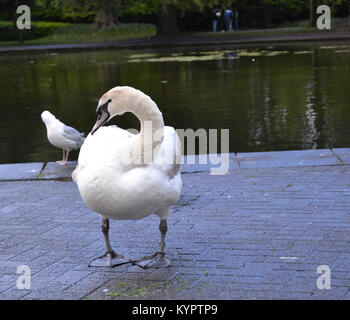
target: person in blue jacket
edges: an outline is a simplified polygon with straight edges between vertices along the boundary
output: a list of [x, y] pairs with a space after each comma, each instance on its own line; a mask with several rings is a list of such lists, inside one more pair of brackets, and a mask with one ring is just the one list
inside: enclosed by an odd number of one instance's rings
[[227, 9], [226, 11], [225, 9], [224, 19], [226, 27], [226, 30], [229, 31], [233, 31], [232, 25], [233, 21], [233, 11], [229, 9]]

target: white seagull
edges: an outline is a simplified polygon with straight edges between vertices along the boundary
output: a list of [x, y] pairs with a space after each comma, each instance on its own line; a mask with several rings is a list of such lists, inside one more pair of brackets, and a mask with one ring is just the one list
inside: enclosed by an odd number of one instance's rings
[[[149, 96], [134, 88], [124, 86], [113, 88], [101, 97], [96, 111], [98, 116], [97, 121], [81, 148], [76, 169], [72, 174], [73, 180], [77, 185], [82, 198], [88, 207], [100, 215], [102, 219], [102, 228], [107, 250], [105, 254], [91, 262], [89, 266], [107, 266], [112, 267], [129, 262], [144, 267], [166, 267], [171, 263], [165, 256], [164, 250], [165, 244], [165, 235], [167, 231], [167, 219], [171, 205], [178, 201], [181, 192], [182, 182], [180, 169], [181, 153], [181, 144], [175, 129], [168, 126], [164, 126], [163, 117], [156, 104]], [[159, 229], [161, 234], [161, 240], [158, 251], [148, 256], [135, 260], [130, 260], [115, 252], [112, 248], [109, 241], [109, 219], [124, 220], [138, 220], [153, 214], [159, 215], [160, 221]], [[112, 118], [127, 112], [131, 112], [140, 120], [141, 128], [139, 133], [131, 133], [116, 126], [102, 126]], [[142, 239], [142, 235], [138, 234], [134, 236]]]
[[41, 112], [41, 117], [46, 127], [47, 131], [47, 137], [50, 143], [54, 146], [63, 150], [63, 158], [61, 161], [57, 161], [58, 164], [63, 165], [67, 164], [68, 156], [70, 151], [79, 149], [84, 142], [84, 134], [79, 132], [75, 129], [71, 127], [66, 125], [59, 120], [52, 114], [48, 111]]

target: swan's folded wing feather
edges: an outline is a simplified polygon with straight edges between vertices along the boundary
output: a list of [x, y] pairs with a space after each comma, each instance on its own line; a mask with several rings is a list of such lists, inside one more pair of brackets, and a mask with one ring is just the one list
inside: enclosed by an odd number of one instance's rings
[[159, 166], [161, 166], [163, 172], [171, 179], [178, 174], [181, 170], [181, 143], [179, 138], [174, 128], [165, 125], [164, 130], [164, 136], [162, 144], [155, 162]]
[[[114, 166], [122, 166], [127, 157], [127, 155], [125, 151], [127, 146], [131, 143], [130, 139], [135, 136], [129, 132], [114, 125], [104, 126], [98, 129], [93, 135], [89, 134], [86, 138], [85, 141], [80, 150], [78, 162], [78, 166], [82, 169], [88, 166], [93, 166], [102, 163], [106, 166], [116, 167]], [[117, 142], [117, 148], [110, 147], [116, 144]]]

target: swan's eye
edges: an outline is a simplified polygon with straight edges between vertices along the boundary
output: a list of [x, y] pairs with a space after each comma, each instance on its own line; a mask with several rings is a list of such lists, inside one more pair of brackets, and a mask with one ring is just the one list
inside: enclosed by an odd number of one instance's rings
[[108, 110], [108, 104], [113, 100], [109, 99], [108, 101], [103, 104], [98, 106], [96, 110], [96, 113], [98, 117], [98, 120], [99, 118], [100, 120], [105, 112], [108, 116], [109, 119], [110, 114]]

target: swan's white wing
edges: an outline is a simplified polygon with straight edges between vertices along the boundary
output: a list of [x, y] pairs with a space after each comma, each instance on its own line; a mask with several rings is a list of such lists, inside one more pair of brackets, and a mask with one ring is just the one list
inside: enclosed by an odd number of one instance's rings
[[154, 160], [154, 164], [157, 165], [171, 180], [175, 176], [180, 173], [181, 167], [180, 162], [181, 164], [181, 143], [179, 138], [174, 128], [173, 127], [165, 126], [164, 129], [164, 138], [156, 157]]
[[78, 161], [78, 167], [83, 168], [86, 166], [95, 167], [104, 166], [113, 168], [116, 170], [123, 170], [123, 166], [124, 164], [128, 165], [128, 155], [126, 151], [131, 142], [130, 142], [134, 135], [127, 131], [113, 125], [111, 126], [105, 126], [98, 129], [93, 135], [89, 134], [86, 138], [85, 141], [80, 150]]

